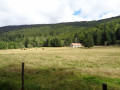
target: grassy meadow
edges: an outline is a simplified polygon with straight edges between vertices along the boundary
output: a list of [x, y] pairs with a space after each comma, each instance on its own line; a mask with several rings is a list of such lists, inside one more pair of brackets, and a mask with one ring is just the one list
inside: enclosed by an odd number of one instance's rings
[[16, 49], [0, 50], [0, 90], [20, 90], [21, 88], [21, 63], [24, 62], [25, 64], [25, 90], [102, 90], [102, 83], [107, 83], [108, 85], [108, 90], [120, 90], [120, 47], [115, 47], [111, 46], [107, 47], [101, 47], [103, 46], [99, 47], [94, 47], [89, 49], [87, 48], [80, 48], [60, 47], [53, 48], [51, 47], [44, 47], [44, 51], [42, 48], [30, 48], [26, 50]]

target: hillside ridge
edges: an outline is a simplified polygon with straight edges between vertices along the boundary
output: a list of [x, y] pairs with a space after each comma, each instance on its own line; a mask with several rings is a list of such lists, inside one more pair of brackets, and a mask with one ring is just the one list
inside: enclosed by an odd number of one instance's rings
[[40, 47], [57, 47], [68, 46], [72, 43], [81, 43], [86, 47], [91, 47], [95, 45], [97, 46], [100, 45], [107, 45], [105, 46], [112, 45], [120, 45], [120, 16], [116, 16], [118, 17], [112, 17], [112, 18], [95, 21], [90, 21], [72, 22], [68, 22], [53, 24], [38, 24], [26, 25], [10, 26], [0, 27], [0, 49], [4, 49], [21, 48]]
[[[71, 26], [76, 25], [74, 26], [78, 25], [77, 26], [79, 25], [81, 27], [86, 27], [91, 26], [89, 27], [94, 26], [97, 24], [99, 24], [103, 22], [107, 22], [111, 20], [120, 18], [120, 16], [115, 16], [117, 17], [113, 17], [104, 19], [89, 21], [82, 21], [68, 22], [63, 22], [52, 24], [33, 24], [19, 25], [12, 25], [4, 26], [0, 27], [0, 32], [4, 32], [13, 30], [17, 29], [16, 30], [24, 28], [29, 28], [36, 27], [45, 26], [49, 26], [49, 25], [51, 26], [54, 25], [52, 26], [61, 24], [64, 25], [62, 24], [67, 25], [73, 25]], [[96, 23], [95, 25], [93, 24]]]

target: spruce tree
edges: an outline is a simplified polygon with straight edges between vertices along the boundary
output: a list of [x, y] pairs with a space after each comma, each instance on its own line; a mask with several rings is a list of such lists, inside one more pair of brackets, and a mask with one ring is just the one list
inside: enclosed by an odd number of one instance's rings
[[55, 38], [51, 40], [51, 45], [54, 47], [62, 47], [62, 43], [60, 39], [59, 38]]
[[84, 42], [84, 46], [89, 48], [94, 46], [93, 36], [89, 34], [88, 36], [87, 34], [85, 41]]
[[94, 41], [95, 46], [96, 45], [100, 45], [101, 43], [101, 32], [97, 30], [96, 30], [93, 35]]
[[25, 47], [28, 48], [29, 41], [28, 38], [26, 38], [25, 43]]
[[45, 48], [46, 47], [50, 47], [51, 45], [51, 41], [48, 37], [48, 40], [47, 38], [45, 42], [44, 43]]
[[118, 40], [120, 40], [120, 26], [116, 31], [115, 33], [117, 41]]
[[105, 45], [110, 45], [111, 41], [111, 37], [110, 36], [109, 31], [104, 31], [102, 35], [102, 44]]

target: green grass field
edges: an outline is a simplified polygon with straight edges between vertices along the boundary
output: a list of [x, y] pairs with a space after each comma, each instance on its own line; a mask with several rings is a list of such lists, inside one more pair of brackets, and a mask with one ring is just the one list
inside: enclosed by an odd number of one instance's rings
[[24, 62], [25, 64], [25, 90], [102, 90], [102, 83], [107, 83], [108, 87], [108, 90], [120, 90], [120, 47], [114, 47], [111, 46], [107, 47], [95, 47], [90, 49], [84, 48], [72, 48], [68, 47], [56, 48], [44, 48], [44, 50], [41, 48], [30, 48], [26, 50], [16, 49], [4, 50], [0, 50], [0, 90], [20, 90], [21, 88], [21, 63]]

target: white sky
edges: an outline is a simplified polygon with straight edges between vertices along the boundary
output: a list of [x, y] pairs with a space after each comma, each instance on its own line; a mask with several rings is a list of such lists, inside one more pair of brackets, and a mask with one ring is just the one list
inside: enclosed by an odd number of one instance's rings
[[30, 24], [41, 24], [56, 23], [63, 22], [80, 21], [85, 21], [102, 19], [111, 17], [120, 15], [120, 0], [0, 0], [0, 26], [13, 25]]

